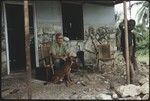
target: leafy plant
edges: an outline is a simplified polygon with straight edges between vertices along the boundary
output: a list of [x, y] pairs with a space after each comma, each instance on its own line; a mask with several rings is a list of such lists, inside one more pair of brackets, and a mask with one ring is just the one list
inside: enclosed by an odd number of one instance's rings
[[[137, 54], [140, 55], [148, 55], [149, 53], [149, 28], [148, 28], [144, 30], [142, 30], [143, 28], [142, 27], [140, 28], [138, 28], [134, 31], [136, 31], [136, 35], [137, 45]], [[137, 26], [139, 27], [141, 26]], [[138, 29], [142, 29], [140, 30]]]
[[138, 24], [143, 24], [144, 26], [149, 25], [149, 2], [147, 1], [141, 1], [137, 2], [131, 5], [130, 7], [132, 8], [134, 6], [141, 5], [141, 6], [138, 10], [136, 14]]

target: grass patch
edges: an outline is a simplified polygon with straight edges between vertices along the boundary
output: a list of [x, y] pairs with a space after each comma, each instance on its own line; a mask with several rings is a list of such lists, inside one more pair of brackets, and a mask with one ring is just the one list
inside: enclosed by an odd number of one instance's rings
[[136, 52], [137, 60], [141, 62], [149, 62], [149, 49], [141, 49]]
[[141, 62], [149, 62], [149, 54], [147, 55], [139, 55], [137, 56], [137, 60]]

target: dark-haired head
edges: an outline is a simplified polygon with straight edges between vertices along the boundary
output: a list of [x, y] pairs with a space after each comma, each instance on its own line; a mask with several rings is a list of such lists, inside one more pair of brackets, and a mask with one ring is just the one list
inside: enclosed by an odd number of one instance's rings
[[63, 34], [61, 33], [56, 33], [55, 39], [56, 37], [56, 41], [58, 44], [62, 44], [64, 39], [63, 38]]
[[56, 40], [59, 36], [63, 36], [63, 34], [61, 33], [56, 33], [55, 38], [56, 36]]
[[135, 20], [131, 19], [128, 21], [128, 28], [129, 30], [133, 30], [136, 24]]

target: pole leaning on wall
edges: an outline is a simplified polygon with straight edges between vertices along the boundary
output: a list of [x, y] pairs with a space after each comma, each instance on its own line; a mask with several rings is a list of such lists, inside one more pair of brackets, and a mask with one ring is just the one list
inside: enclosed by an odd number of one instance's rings
[[131, 0], [129, 2], [129, 8], [130, 20], [131, 18]]
[[29, 28], [29, 12], [28, 8], [29, 10], [28, 5], [28, 0], [24, 0], [24, 18], [25, 26], [24, 24], [25, 30], [25, 44], [26, 58], [26, 65], [27, 79], [27, 87], [28, 99], [31, 99], [32, 97], [31, 82], [31, 66], [30, 51], [30, 43]]
[[126, 1], [123, 1], [124, 13], [124, 17], [125, 31], [125, 45], [126, 59], [126, 70], [127, 74], [126, 72], [127, 76], [127, 83], [130, 84], [130, 73], [129, 60], [129, 50], [128, 37], [128, 29], [127, 25], [128, 27], [127, 18], [127, 12], [126, 5]]

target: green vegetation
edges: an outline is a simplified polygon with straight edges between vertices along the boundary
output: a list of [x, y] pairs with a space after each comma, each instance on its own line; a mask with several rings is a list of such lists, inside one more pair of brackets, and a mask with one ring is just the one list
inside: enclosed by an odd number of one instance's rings
[[[135, 27], [134, 32], [136, 36], [136, 54], [137, 60], [142, 61], [149, 61], [149, 2], [147, 1], [141, 1], [137, 2], [131, 5], [131, 7], [136, 6], [141, 6], [137, 12], [136, 15], [137, 20], [136, 21], [137, 25]], [[121, 33], [117, 26], [118, 26], [118, 24], [120, 21], [120, 14], [116, 14], [115, 16], [116, 24], [116, 30], [117, 28], [116, 37], [116, 43], [119, 50], [120, 44], [120, 37]]]
[[137, 25], [135, 29], [135, 32], [134, 32], [136, 35], [137, 49], [137, 55], [148, 55], [149, 57], [149, 28], [144, 28], [140, 25]]
[[149, 62], [149, 55], [138, 55], [137, 58], [138, 61], [143, 62]]
[[130, 6], [132, 8], [134, 6], [141, 6], [138, 10], [136, 14], [137, 22], [138, 24], [142, 24], [145, 25], [145, 26], [149, 24], [149, 2], [147, 1], [140, 1], [136, 3], [135, 3]]
[[138, 60], [141, 61], [149, 61], [149, 2], [147, 1], [141, 1], [140, 3], [140, 1], [136, 3], [131, 6], [141, 5], [141, 6], [137, 12], [136, 16], [138, 20], [137, 19], [137, 24], [139, 24], [135, 27], [135, 31], [134, 33], [136, 34], [137, 48], [137, 52], [136, 52]]

